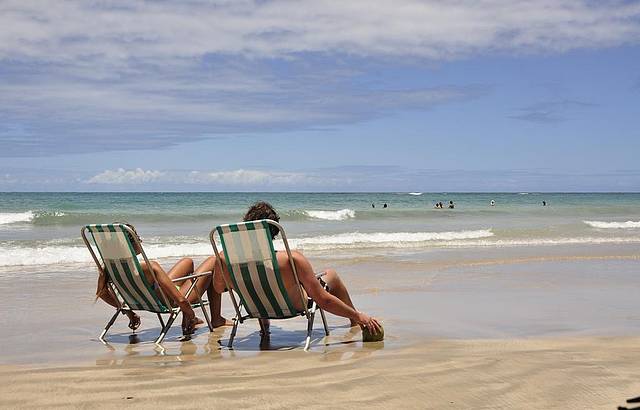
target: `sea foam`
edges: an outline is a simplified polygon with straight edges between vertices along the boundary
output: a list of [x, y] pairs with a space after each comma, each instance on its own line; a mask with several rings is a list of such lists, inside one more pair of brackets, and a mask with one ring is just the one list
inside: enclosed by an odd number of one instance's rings
[[[640, 237], [622, 237], [614, 238], [592, 237], [576, 237], [524, 239], [496, 239], [492, 231], [487, 229], [446, 232], [432, 232], [348, 233], [301, 238], [293, 238], [288, 241], [292, 249], [301, 249], [305, 252], [322, 251], [337, 249], [359, 249], [394, 248], [398, 249], [435, 248], [490, 248], [533, 246], [579, 245], [600, 244], [631, 244], [640, 243]], [[8, 245], [0, 245], [0, 268], [56, 265], [55, 269], [66, 270], [71, 268], [76, 269], [81, 266], [91, 266], [93, 262], [86, 247], [77, 245], [58, 245], [54, 243], [33, 247], [21, 247], [14, 244]], [[209, 242], [175, 243], [176, 238], [166, 238], [169, 243], [159, 244], [144, 243], [144, 247], [149, 259], [189, 257], [199, 260], [214, 253]], [[284, 248], [280, 240], [275, 240], [275, 247], [280, 250]]]
[[337, 221], [344, 220], [352, 218], [355, 218], [355, 211], [351, 209], [343, 209], [334, 211], [318, 210], [308, 210], [303, 212], [307, 215], [312, 218], [319, 219]]
[[27, 212], [15, 213], [0, 213], [0, 225], [4, 225], [9, 224], [23, 222], [31, 222], [34, 218], [36, 214], [32, 211], [25, 211]]
[[[47, 265], [68, 264], [86, 264], [93, 263], [90, 254], [86, 247], [82, 246], [74, 246], [46, 245], [44, 246], [34, 247], [0, 246], [0, 267], [15, 266]], [[145, 244], [144, 247], [147, 256], [152, 259], [191, 256], [207, 256], [213, 254], [213, 250], [209, 242], [201, 243], [173, 244], [164, 245], [162, 244]]]
[[592, 227], [600, 229], [627, 229], [640, 228], [640, 221], [613, 222], [595, 221], [582, 221], [586, 224]]
[[[433, 241], [448, 241], [484, 238], [494, 236], [490, 230], [480, 230], [476, 231], [442, 232], [427, 232], [355, 233], [349, 233], [302, 238], [295, 238], [288, 240], [293, 249], [300, 247], [306, 250], [324, 250], [334, 248], [363, 248], [384, 246], [389, 247], [407, 247], [418, 246], [422, 243]], [[86, 247], [75, 245], [60, 245], [53, 242], [35, 247], [21, 247], [14, 244], [0, 246], [0, 267], [15, 266], [47, 265], [64, 264], [89, 264], [92, 260]], [[144, 248], [147, 255], [151, 259], [179, 257], [200, 257], [212, 255], [213, 250], [209, 242], [187, 243], [176, 243], [176, 238], [165, 238], [166, 243], [145, 243]], [[279, 249], [284, 249], [281, 240], [276, 240], [275, 246]]]
[[405, 244], [410, 243], [416, 243], [434, 241], [446, 241], [483, 238], [490, 237], [494, 235], [490, 230], [474, 230], [468, 231], [443, 232], [395, 232], [385, 233], [381, 232], [373, 233], [364, 233], [354, 232], [295, 239], [291, 241], [293, 246], [313, 247], [314, 245], [327, 246], [359, 245], [364, 247], [380, 245], [401, 247]]

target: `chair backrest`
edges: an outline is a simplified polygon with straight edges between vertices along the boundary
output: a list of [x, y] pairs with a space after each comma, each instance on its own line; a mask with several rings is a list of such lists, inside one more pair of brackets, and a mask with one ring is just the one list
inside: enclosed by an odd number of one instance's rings
[[[134, 250], [134, 246], [129, 236], [136, 237], [132, 230], [124, 224], [91, 224], [84, 227], [82, 231], [83, 238], [95, 259], [95, 255], [85, 237], [85, 229], [90, 233], [102, 261], [105, 272], [128, 306], [132, 309], [163, 313], [171, 310], [160, 298], [145, 276]], [[144, 259], [148, 261], [146, 257], [143, 252]]]
[[[255, 221], [223, 225], [214, 228], [219, 235], [228, 272], [231, 279], [233, 288], [240, 297], [241, 301], [250, 317], [275, 319], [291, 317], [302, 314], [306, 314], [306, 310], [296, 310], [285, 288], [268, 225], [276, 223], [268, 220]], [[284, 236], [286, 250], [290, 257], [290, 252]], [[214, 248], [217, 252], [212, 232], [211, 237]]]

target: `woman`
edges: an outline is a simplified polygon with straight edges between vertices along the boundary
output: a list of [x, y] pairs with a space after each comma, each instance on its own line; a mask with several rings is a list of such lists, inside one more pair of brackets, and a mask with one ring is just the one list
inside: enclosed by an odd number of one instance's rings
[[[194, 264], [191, 258], [181, 258], [167, 273], [157, 261], [150, 261], [150, 269], [144, 261], [140, 263], [148, 283], [155, 283], [153, 273], [160, 288], [169, 299], [173, 303], [179, 307], [183, 314], [182, 325], [183, 335], [193, 334], [196, 325], [203, 323], [196, 316], [191, 306], [207, 290], [209, 298], [212, 320], [212, 325], [216, 327], [230, 323], [220, 315], [221, 295], [213, 291], [211, 276], [204, 276], [200, 278], [187, 299], [185, 296], [192, 283], [191, 279], [177, 282], [173, 282], [174, 279], [194, 274]], [[100, 268], [96, 296], [114, 307], [118, 307], [118, 301], [112, 290], [107, 284], [107, 280], [104, 270]], [[129, 319], [129, 328], [135, 331], [140, 325], [140, 317], [134, 312], [130, 310], [123, 310], [123, 314], [127, 315]], [[142, 252], [140, 245], [141, 240], [133, 226], [129, 224], [124, 224], [132, 230], [137, 237], [138, 242], [128, 234], [137, 256]], [[206, 272], [201, 265], [195, 273]]]

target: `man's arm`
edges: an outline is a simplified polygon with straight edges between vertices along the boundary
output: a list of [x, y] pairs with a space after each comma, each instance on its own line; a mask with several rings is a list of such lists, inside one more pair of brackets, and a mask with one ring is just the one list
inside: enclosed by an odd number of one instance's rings
[[325, 290], [317, 279], [309, 262], [303, 255], [298, 252], [291, 252], [297, 269], [298, 278], [309, 296], [317, 303], [320, 308], [334, 314], [351, 320], [362, 326], [367, 327], [375, 333], [380, 329], [380, 325], [376, 319], [356, 310]]

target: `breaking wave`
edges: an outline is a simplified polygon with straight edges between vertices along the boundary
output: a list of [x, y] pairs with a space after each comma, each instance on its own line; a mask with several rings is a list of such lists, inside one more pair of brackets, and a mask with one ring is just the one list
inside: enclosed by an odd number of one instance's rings
[[355, 211], [351, 209], [343, 209], [334, 211], [316, 210], [308, 210], [303, 212], [308, 216], [312, 218], [319, 219], [337, 221], [355, 218]]
[[43, 211], [34, 211], [30, 210], [25, 212], [5, 213], [0, 213], [0, 225], [6, 225], [20, 223], [38, 223], [52, 221], [67, 216], [64, 212], [55, 211], [51, 212]]
[[476, 230], [472, 231], [440, 232], [421, 232], [361, 233], [355, 232], [295, 239], [291, 241], [293, 246], [302, 246], [304, 247], [316, 245], [341, 246], [346, 245], [374, 246], [380, 245], [400, 247], [409, 243], [417, 243], [435, 241], [446, 241], [483, 238], [490, 237], [494, 235], [490, 230]]
[[[364, 248], [384, 246], [389, 247], [411, 247], [435, 241], [447, 242], [490, 237], [494, 234], [489, 230], [480, 230], [476, 231], [442, 232], [427, 232], [357, 233], [349, 233], [289, 239], [292, 248], [301, 247], [306, 250], [323, 250], [329, 248]], [[77, 244], [61, 244], [54, 241], [50, 241], [33, 246], [21, 246], [15, 242], [0, 246], [0, 267], [63, 264], [86, 264], [92, 261], [89, 253], [85, 246]], [[150, 259], [191, 256], [198, 257], [214, 254], [209, 242], [195, 242], [193, 237], [174, 237], [172, 238], [158, 238], [153, 241], [161, 241], [165, 243], [144, 243], [144, 249]], [[281, 241], [277, 240], [275, 246], [279, 249], [283, 249]]]
[[35, 215], [34, 211], [26, 211], [28, 212], [14, 213], [0, 213], [0, 225], [12, 224], [22, 222], [30, 222], [34, 219]]
[[[292, 249], [300, 249], [307, 252], [347, 249], [353, 250], [382, 248], [378, 253], [391, 248], [400, 249], [437, 248], [479, 248], [488, 247], [492, 248], [509, 247], [601, 244], [631, 244], [640, 243], [640, 237], [577, 237], [521, 239], [496, 239], [493, 232], [488, 229], [445, 232], [418, 232], [362, 233], [358, 232], [295, 238], [289, 240]], [[0, 268], [44, 266], [58, 265], [54, 268], [65, 270], [65, 265], [76, 266], [80, 265], [89, 266], [93, 264], [90, 255], [84, 246], [77, 243], [60, 243], [50, 241], [30, 246], [21, 246], [19, 242], [15, 241], [10, 243], [0, 244]], [[197, 260], [213, 254], [211, 245], [200, 238], [190, 237], [167, 237], [153, 239], [164, 243], [151, 243], [145, 242], [144, 247], [149, 258], [154, 259], [188, 257], [193, 257]], [[277, 240], [275, 244], [277, 249], [283, 249], [282, 241]]]
[[586, 224], [592, 227], [600, 229], [627, 229], [640, 228], [640, 221], [613, 222], [595, 221], [582, 221]]

